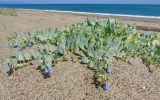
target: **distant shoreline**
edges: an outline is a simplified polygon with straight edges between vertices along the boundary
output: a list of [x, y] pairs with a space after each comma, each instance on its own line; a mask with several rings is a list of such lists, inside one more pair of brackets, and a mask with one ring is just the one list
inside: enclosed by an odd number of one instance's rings
[[[113, 14], [99, 13], [81, 12], [68, 11], [52, 10], [47, 10], [31, 9], [27, 9], [7, 8], [0, 8], [0, 10], [8, 11], [9, 12], [13, 12], [17, 13], [19, 20], [24, 20], [18, 15], [21, 14], [29, 17], [30, 20], [34, 21], [33, 15], [35, 15], [36, 13], [37, 18], [42, 18], [40, 19], [35, 19], [39, 21], [38, 22], [42, 19], [46, 19], [44, 20], [47, 21], [49, 20], [46, 18], [50, 17], [51, 18], [49, 22], [49, 23], [53, 21], [55, 19], [60, 19], [68, 21], [77, 20], [78, 21], [83, 20], [87, 18], [101, 18], [103, 19], [108, 18], [112, 18], [117, 20], [123, 23], [136, 26], [137, 29], [143, 31], [149, 31], [156, 32], [160, 32], [160, 17], [141, 16], [129, 15]], [[68, 23], [64, 25], [67, 25], [71, 22], [68, 22]], [[9, 16], [5, 16], [8, 18], [9, 18]], [[58, 24], [57, 22], [54, 24]], [[44, 21], [42, 24], [45, 23]], [[44, 16], [47, 15], [47, 17]], [[70, 18], [73, 17], [73, 19]], [[73, 21], [75, 22], [77, 21]], [[47, 23], [46, 25], [48, 25]]]
[[96, 15], [107, 16], [127, 17], [144, 18], [149, 18], [160, 19], [160, 5], [138, 4], [10, 4], [6, 5], [4, 4], [0, 4], [0, 8], [16, 9], [29, 10], [40, 10], [44, 11], [59, 12], [67, 13], [78, 14]]
[[121, 14], [117, 14], [105, 13], [99, 13], [85, 12], [70, 11], [55, 10], [48, 10], [34, 9], [30, 9], [16, 8], [0, 8], [1, 9], [11, 9], [20, 10], [35, 11], [45, 11], [59, 13], [68, 13], [73, 14], [88, 15], [93, 15], [104, 16], [108, 16], [123, 17], [137, 18], [141, 18], [154, 19], [160, 19], [160, 16], [148, 16], [134, 15]]
[[[99, 15], [106, 16], [110, 16], [123, 17], [129, 17], [142, 18], [149, 18], [156, 19], [160, 19], [160, 16], [156, 17], [158, 16], [148, 16], [134, 15], [121, 14], [117, 14], [103, 13], [99, 13], [85, 12], [80, 12], [72, 11], [68, 11], [54, 10], [43, 10], [45, 11], [58, 12], [67, 13], [80, 14], [94, 15]], [[30, 8], [29, 10], [31, 10]], [[36, 8], [35, 10], [37, 10]], [[24, 9], [23, 8], [23, 10], [24, 10]]]

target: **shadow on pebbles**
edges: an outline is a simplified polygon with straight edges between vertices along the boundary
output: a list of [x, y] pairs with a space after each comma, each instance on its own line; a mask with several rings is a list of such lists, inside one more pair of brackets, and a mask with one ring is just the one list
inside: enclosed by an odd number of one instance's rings
[[147, 67], [142, 63], [140, 59], [136, 58], [137, 59], [131, 59], [131, 64], [128, 64], [124, 62], [114, 60], [113, 63], [113, 72], [111, 77], [112, 81], [110, 89], [108, 92], [105, 92], [100, 89], [95, 88], [92, 78], [94, 73], [90, 70], [86, 68], [86, 65], [84, 65], [80, 64], [76, 57], [73, 58], [74, 62], [69, 59], [68, 61], [64, 62], [59, 62], [54, 68], [54, 70], [51, 78], [47, 79], [44, 79], [40, 72], [36, 70], [37, 66], [29, 66], [25, 68], [20, 69], [14, 72], [14, 74], [10, 76], [7, 76], [3, 71], [3, 66], [0, 67], [0, 100], [24, 100], [22, 99], [29, 100], [159, 100], [160, 96], [160, 70], [155, 68], [154, 66], [153, 73], [149, 72]]

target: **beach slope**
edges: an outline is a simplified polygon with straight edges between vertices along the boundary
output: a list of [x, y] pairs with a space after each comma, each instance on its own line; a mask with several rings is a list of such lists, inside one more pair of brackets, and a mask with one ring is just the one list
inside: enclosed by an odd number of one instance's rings
[[0, 78], [0, 100], [33, 100], [31, 99], [39, 100], [45, 100], [43, 99], [52, 100], [127, 100], [159, 100], [160, 96], [160, 69], [153, 66], [149, 66], [152, 71], [153, 72], [149, 72], [148, 67], [145, 66], [139, 58], [131, 59], [131, 65], [125, 62], [113, 60], [113, 71], [112, 78], [113, 82], [109, 91], [105, 93], [105, 92], [95, 88], [92, 77], [93, 77], [93, 73], [91, 70], [87, 69], [85, 65], [80, 65], [78, 58], [71, 54], [72, 58], [69, 58], [69, 61], [65, 62], [61, 62], [57, 64], [55, 69], [54, 74], [50, 79], [44, 79], [38, 70], [36, 70], [37, 66], [32, 66], [24, 68], [18, 70], [12, 75], [8, 77], [5, 73], [3, 63], [4, 59], [16, 50], [5, 49], [5, 46], [7, 37], [11, 36], [15, 32], [28, 32], [39, 31], [44, 29], [53, 28], [60, 28], [74, 23], [83, 21], [88, 17], [92, 19], [101, 18], [113, 18], [123, 23], [134, 25], [138, 28], [138, 31], [142, 32], [151, 31], [156, 32], [160, 32], [160, 19], [141, 18], [113, 16], [112, 15], [104, 16], [106, 15], [82, 14], [66, 13], [60, 12], [38, 11], [25, 10], [7, 9], [0, 9], [0, 11], [9, 12], [16, 12], [16, 16], [0, 14]]

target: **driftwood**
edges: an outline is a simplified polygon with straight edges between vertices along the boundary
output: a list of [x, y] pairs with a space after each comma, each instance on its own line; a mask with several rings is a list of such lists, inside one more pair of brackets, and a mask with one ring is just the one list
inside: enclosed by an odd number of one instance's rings
[[152, 27], [142, 26], [137, 26], [135, 27], [139, 30], [149, 31], [160, 32], [160, 28], [156, 27]]

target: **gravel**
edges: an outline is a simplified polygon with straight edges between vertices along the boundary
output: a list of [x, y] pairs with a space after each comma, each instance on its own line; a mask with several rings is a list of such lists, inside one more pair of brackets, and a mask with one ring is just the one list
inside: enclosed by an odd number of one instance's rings
[[[76, 22], [82, 20], [82, 16], [70, 15], [50, 13], [25, 11], [19, 11], [17, 17], [7, 16], [0, 16], [0, 36], [1, 34], [0, 41], [0, 100], [45, 100], [43, 99], [50, 100], [159, 100], [160, 96], [160, 69], [155, 67], [156, 66], [151, 66], [152, 72], [153, 73], [149, 72], [148, 67], [145, 66], [139, 58], [133, 58], [130, 60], [130, 64], [121, 61], [113, 60], [113, 71], [111, 75], [112, 81], [111, 86], [108, 92], [104, 92], [101, 88], [97, 89], [94, 85], [92, 80], [94, 72], [86, 68], [86, 65], [80, 64], [78, 59], [75, 55], [72, 60], [70, 57], [69, 60], [65, 62], [60, 62], [55, 66], [52, 77], [46, 80], [37, 69], [37, 65], [29, 66], [15, 71], [13, 75], [7, 76], [4, 71], [4, 67], [3, 63], [5, 58], [12, 53], [16, 53], [15, 50], [5, 49], [4, 47], [6, 43], [6, 38], [10, 36], [12, 33], [17, 32], [37, 30], [47, 27], [61, 27], [70, 23]], [[73, 56], [71, 53], [69, 56]]]

